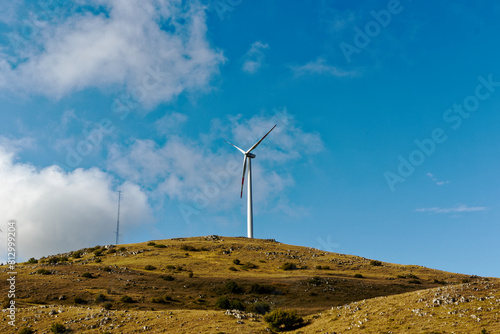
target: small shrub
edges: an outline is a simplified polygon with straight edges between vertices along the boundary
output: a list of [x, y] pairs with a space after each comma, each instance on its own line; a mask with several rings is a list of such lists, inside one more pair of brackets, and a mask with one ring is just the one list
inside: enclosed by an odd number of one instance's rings
[[151, 265], [146, 265], [145, 268], [145, 270], [156, 270], [157, 268], [155, 266]]
[[194, 274], [191, 270], [188, 275], [190, 277], [188, 278], [193, 278], [194, 276]]
[[397, 278], [405, 279], [407, 277], [404, 275], [397, 275]]
[[[37, 261], [34, 257], [32, 257], [26, 262], [29, 264], [34, 264], [38, 263], [38, 259]], [[26, 326], [25, 328], [27, 328]]]
[[434, 279], [434, 283], [439, 284], [446, 285], [447, 283], [446, 281], [442, 280]]
[[304, 321], [302, 317], [298, 316], [296, 310], [288, 310], [276, 309], [264, 316], [264, 319], [268, 324], [271, 329], [277, 331], [285, 331], [294, 329], [303, 325]]
[[50, 264], [56, 264], [60, 261], [59, 257], [55, 256], [51, 257], [46, 261]]
[[321, 265], [317, 265], [315, 268], [320, 270], [323, 269]]
[[102, 302], [106, 301], [107, 299], [107, 297], [103, 294], [101, 293], [97, 295], [95, 299], [95, 301], [99, 303]]
[[167, 246], [163, 244], [157, 244], [155, 245], [154, 246], [154, 247], [159, 248], [166, 248]]
[[177, 268], [173, 265], [168, 265], [167, 264], [166, 269], [170, 270], [174, 270]]
[[275, 292], [275, 290], [274, 288], [270, 286], [262, 285], [255, 283], [251, 285], [250, 292], [252, 294], [271, 294]]
[[240, 301], [235, 299], [230, 301], [230, 309], [234, 309], [242, 311], [246, 310], [244, 304]]
[[258, 266], [250, 262], [246, 263], [246, 264], [242, 266], [242, 269], [257, 269], [258, 267]]
[[412, 279], [408, 281], [410, 284], [420, 284], [422, 283], [418, 280], [416, 279]]
[[162, 275], [161, 278], [167, 281], [172, 281], [176, 279], [171, 275]]
[[284, 271], [289, 270], [293, 270], [297, 269], [296, 265], [294, 263], [290, 263], [288, 262], [284, 264], [281, 267], [281, 269], [286, 270]]
[[79, 297], [75, 297], [74, 299], [74, 303], [77, 304], [85, 304], [86, 302], [83, 298]]
[[310, 278], [308, 283], [314, 286], [317, 286], [322, 285], [323, 281], [322, 283], [321, 277], [316, 276], [311, 278]]
[[371, 260], [370, 263], [370, 265], [375, 266], [382, 266], [382, 262], [377, 260]]
[[94, 255], [98, 257], [102, 255], [103, 251], [103, 250], [99, 248], [99, 249], [94, 250], [93, 253]]
[[219, 297], [215, 304], [216, 307], [220, 309], [229, 309], [230, 307], [230, 301], [226, 296], [222, 296], [220, 297]]
[[150, 300], [154, 303], [158, 303], [165, 304], [166, 302], [166, 300], [162, 297], [154, 297]]
[[76, 259], [81, 258], [83, 254], [83, 252], [81, 251], [77, 251], [73, 252], [71, 256]]
[[330, 270], [330, 267], [328, 266], [323, 266], [323, 270]]
[[410, 273], [411, 274], [409, 274], [405, 277], [409, 278], [414, 279], [418, 279], [420, 278], [415, 275]]
[[181, 248], [181, 250], [186, 251], [197, 251], [199, 250], [194, 247], [195, 246], [188, 245], [182, 245]]
[[66, 331], [66, 327], [63, 324], [59, 323], [53, 323], [51, 326], [50, 331], [53, 333], [64, 333]]
[[37, 270], [37, 273], [43, 275], [48, 275], [52, 274], [52, 272], [46, 269], [41, 269]]
[[110, 248], [108, 251], [108, 253], [113, 254], [111, 253], [116, 253], [116, 249], [114, 248]]
[[359, 274], [355, 274], [354, 277], [357, 278], [364, 278], [364, 276], [363, 275], [358, 273]]
[[26, 327], [22, 328], [19, 332], [19, 334], [30, 334], [34, 333], [34, 329], [33, 331], [32, 329], [28, 327]]
[[251, 304], [247, 306], [246, 311], [248, 312], [255, 313], [263, 315], [269, 312], [270, 310], [270, 306], [268, 303], [262, 302], [256, 302], [258, 303]]
[[93, 273], [88, 272], [84, 272], [81, 276], [82, 277], [92, 279], [90, 278], [94, 278], [95, 277], [91, 274]]
[[482, 329], [481, 332], [481, 334], [489, 334], [487, 330], [486, 329]]
[[102, 305], [102, 306], [105, 310], [109, 310], [111, 309], [113, 304], [111, 302], [107, 302]]
[[153, 241], [151, 241], [146, 244], [149, 246], [154, 246], [157, 244]]
[[101, 258], [97, 258], [93, 261], [96, 263], [101, 263], [102, 261], [102, 259]]
[[132, 298], [132, 297], [125, 295], [123, 295], [120, 299], [121, 302], [126, 303], [132, 303], [135, 301]]
[[124, 252], [126, 249], [126, 247], [125, 247], [121, 246], [123, 247], [118, 248], [119, 253], [120, 252]]
[[229, 270], [233, 271], [237, 271], [239, 270], [232, 266], [228, 268], [230, 269]]
[[102, 270], [106, 272], [110, 272], [113, 270], [109, 267], [104, 267]]
[[240, 265], [240, 263], [241, 263], [239, 259], [234, 259], [233, 262], [235, 265]]
[[224, 287], [224, 291], [227, 293], [238, 294], [240, 294], [244, 292], [243, 290], [236, 282], [232, 281], [227, 281]]

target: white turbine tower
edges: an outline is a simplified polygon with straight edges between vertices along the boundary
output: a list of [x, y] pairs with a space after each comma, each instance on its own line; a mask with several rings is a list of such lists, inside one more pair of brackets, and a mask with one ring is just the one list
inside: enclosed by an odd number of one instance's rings
[[251, 168], [251, 160], [257, 156], [255, 154], [251, 153], [263, 140], [276, 126], [275, 124], [272, 129], [257, 142], [248, 150], [246, 152], [240, 148], [233, 144], [227, 141], [226, 142], [233, 146], [237, 149], [244, 154], [242, 181], [240, 198], [242, 198], [244, 183], [246, 167], [248, 161], [248, 192], [247, 197], [248, 195], [247, 208], [247, 238], [253, 238], [253, 221], [252, 198], [252, 191]]

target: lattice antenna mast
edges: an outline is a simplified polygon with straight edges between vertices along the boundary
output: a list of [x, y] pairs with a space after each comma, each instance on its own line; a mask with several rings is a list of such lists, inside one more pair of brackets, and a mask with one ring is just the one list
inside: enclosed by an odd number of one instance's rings
[[115, 244], [118, 245], [119, 243], [119, 230], [120, 212], [121, 195], [121, 191], [118, 191], [119, 196], [118, 201], [118, 206], [117, 219], [116, 236], [116, 240]]

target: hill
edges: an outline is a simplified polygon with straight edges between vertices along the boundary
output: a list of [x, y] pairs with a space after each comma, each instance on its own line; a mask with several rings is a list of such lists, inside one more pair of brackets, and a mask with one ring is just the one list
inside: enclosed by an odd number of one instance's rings
[[[466, 328], [493, 330], [497, 324], [491, 322], [498, 317], [499, 296], [497, 291], [498, 279], [487, 279], [450, 273], [418, 266], [392, 264], [354, 256], [326, 252], [310, 248], [288, 245], [269, 240], [210, 236], [152, 241], [146, 243], [88, 248], [29, 261], [17, 266], [16, 304], [18, 308], [15, 330], [8, 325], [7, 311], [2, 313], [1, 332], [16, 333], [23, 327], [29, 325], [41, 333], [57, 322], [78, 333], [133, 332], [237, 333], [266, 332], [266, 325], [259, 313], [278, 308], [295, 309], [308, 323], [297, 331], [308, 333], [358, 331], [380, 333], [380, 330], [400, 333], [405, 327], [450, 330], [446, 326], [455, 322], [455, 334]], [[435, 306], [434, 298], [452, 295], [455, 301]], [[248, 311], [225, 315], [225, 308], [237, 308]], [[457, 313], [446, 313], [446, 325], [432, 324], [445, 315], [444, 310]], [[7, 296], [8, 285], [3, 280], [1, 287], [1, 296]], [[477, 305], [483, 309], [477, 313], [468, 307]], [[463, 295], [469, 302], [459, 302]], [[4, 265], [0, 270], [4, 273], [8, 271]]]

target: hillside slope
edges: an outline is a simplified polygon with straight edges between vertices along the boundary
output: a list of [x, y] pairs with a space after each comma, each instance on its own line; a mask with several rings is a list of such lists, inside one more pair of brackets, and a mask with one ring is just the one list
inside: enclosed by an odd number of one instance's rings
[[[282, 244], [273, 240], [268, 240], [210, 236], [192, 238], [163, 240], [112, 247], [94, 247], [40, 259], [36, 262], [17, 265], [16, 305], [20, 308], [17, 324], [19, 328], [27, 324], [39, 329], [46, 329], [56, 320], [69, 322], [65, 325], [79, 332], [84, 329], [97, 333], [117, 327], [115, 320], [96, 322], [94, 317], [74, 322], [68, 319], [78, 314], [98, 312], [97, 318], [122, 318], [121, 326], [132, 326], [125, 332], [142, 331], [144, 326], [156, 327], [167, 326], [166, 319], [179, 328], [196, 332], [239, 332], [263, 331], [266, 326], [258, 314], [249, 321], [227, 317], [221, 309], [220, 299], [226, 297], [228, 302], [255, 312], [255, 306], [264, 304], [272, 308], [293, 308], [311, 322], [300, 330], [308, 332], [321, 325], [321, 321], [333, 322], [325, 317], [325, 311], [355, 302], [378, 302], [383, 299], [375, 297], [400, 298], [407, 292], [410, 296], [424, 289], [437, 288], [468, 281], [472, 284], [483, 284], [481, 279], [422, 267], [384, 263], [359, 257], [326, 252], [309, 248]], [[335, 317], [335, 323], [342, 326], [353, 320], [347, 316]], [[0, 330], [13, 329], [6, 325], [7, 319], [4, 311]], [[8, 285], [3, 281], [0, 289], [3, 297], [7, 295]], [[89, 321], [97, 328], [90, 328], [84, 323]], [[36, 323], [34, 313], [41, 314]], [[6, 272], [7, 268], [2, 266], [1, 271]], [[493, 278], [489, 284], [496, 284]]]

